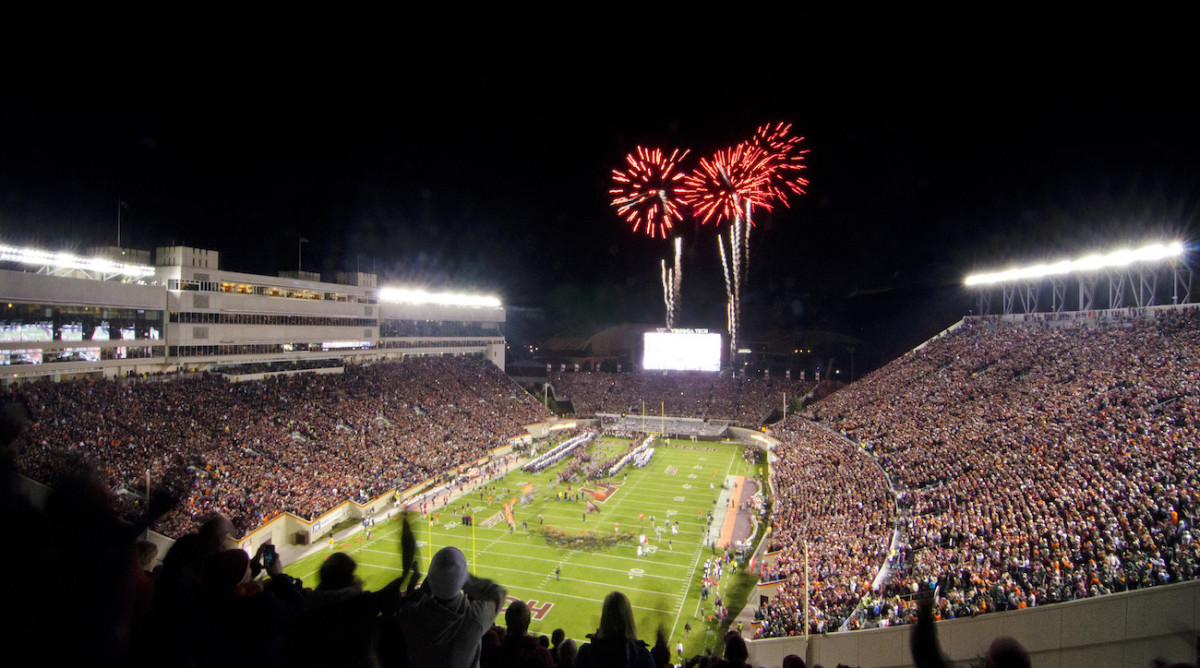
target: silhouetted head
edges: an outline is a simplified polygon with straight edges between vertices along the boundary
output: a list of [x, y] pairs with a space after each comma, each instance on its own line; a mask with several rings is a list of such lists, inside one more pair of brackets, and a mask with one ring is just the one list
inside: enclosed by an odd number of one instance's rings
[[577, 652], [577, 648], [574, 640], [566, 637], [561, 644], [559, 652], [559, 668], [573, 668]]
[[235, 548], [210, 554], [204, 560], [201, 573], [203, 586], [211, 593], [219, 595], [231, 593], [236, 586], [250, 578], [250, 560], [248, 556], [243, 550]]
[[806, 668], [806, 665], [803, 659], [797, 655], [793, 654], [785, 656], [782, 663], [782, 668]]
[[343, 589], [352, 586], [356, 583], [355, 577], [356, 563], [353, 558], [342, 552], [335, 552], [326, 559], [319, 570], [319, 584], [318, 589], [325, 590]]
[[740, 634], [735, 631], [729, 631], [725, 637], [725, 642], [724, 657], [726, 661], [736, 665], [744, 665], [748, 656], [748, 650], [744, 640]]
[[637, 633], [630, 600], [620, 591], [614, 591], [605, 598], [602, 608], [600, 626], [597, 633], [597, 637], [606, 639], [621, 638], [637, 642]]
[[509, 638], [517, 638], [525, 635], [531, 622], [531, 613], [526, 603], [522, 601], [515, 601], [510, 603], [505, 613], [505, 620]]
[[995, 639], [990, 645], [986, 654], [986, 665], [990, 668], [1030, 668], [1031, 660], [1027, 650], [1014, 638], [1007, 636], [1002, 636]]
[[426, 580], [432, 593], [436, 598], [444, 600], [452, 599], [461, 593], [462, 589], [468, 578], [468, 571], [465, 557], [459, 549], [452, 546], [448, 546], [439, 550], [432, 559], [429, 571]]
[[139, 564], [144, 571], [151, 571], [157, 558], [159, 550], [157, 545], [148, 541], [142, 540], [135, 543], [135, 548]]
[[232, 548], [234, 546], [233, 537], [236, 531], [231, 521], [225, 516], [217, 514], [208, 518], [198, 531], [203, 547], [206, 553], [216, 552]]

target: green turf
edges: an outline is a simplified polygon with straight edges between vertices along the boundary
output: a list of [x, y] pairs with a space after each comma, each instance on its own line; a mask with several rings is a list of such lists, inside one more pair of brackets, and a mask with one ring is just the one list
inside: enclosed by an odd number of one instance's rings
[[[431, 523], [422, 515], [412, 515], [423, 571], [433, 552], [448, 544], [461, 548], [475, 573], [503, 584], [512, 596], [527, 600], [535, 615], [530, 632], [547, 634], [560, 627], [579, 643], [598, 625], [602, 599], [616, 588], [631, 598], [640, 638], [652, 643], [657, 627], [666, 630], [672, 649], [682, 640], [688, 657], [716, 644], [721, 631], [701, 619], [700, 572], [711, 551], [705, 544], [708, 511], [713, 511], [727, 476], [746, 474], [741, 445], [702, 443], [673, 439], [671, 448], [659, 443], [650, 465], [640, 470], [630, 465], [609, 482], [618, 488], [600, 507], [600, 512], [583, 516], [584, 501], [555, 501], [555, 494], [569, 486], [553, 482], [561, 464], [531, 475], [517, 470], [480, 491], [473, 490], [446, 507], [433, 511]], [[378, 589], [401, 573], [399, 553], [400, 522], [376, 526], [370, 542], [360, 533], [336, 546], [354, 556], [366, 589]], [[488, 520], [502, 511], [501, 503], [518, 496], [525, 485], [533, 485], [535, 499], [526, 506], [515, 504], [515, 532], [502, 520], [487, 528]], [[287, 571], [315, 587], [317, 568], [331, 550], [326, 549], [287, 567]], [[660, 527], [666, 519], [679, 522], [679, 534], [665, 532], [659, 542], [650, 521], [652, 515]], [[606, 438], [592, 449], [606, 447], [610, 456], [627, 448], [629, 442]], [[654, 551], [639, 558], [636, 552], [636, 536], [644, 532]], [[476, 521], [474, 528], [462, 525], [460, 518], [467, 501]], [[549, 539], [548, 530], [571, 536], [586, 536], [584, 540]], [[573, 491], [598, 488], [604, 481], [571, 485]], [[724, 590], [735, 580], [727, 575], [721, 586], [727, 605], [733, 601]], [[691, 622], [690, 639], [684, 640], [684, 624]], [[561, 579], [555, 579], [555, 567], [561, 568]], [[604, 460], [607, 455], [596, 453], [592, 459]], [[711, 610], [712, 597], [703, 606]], [[604, 546], [623, 537], [623, 542]]]

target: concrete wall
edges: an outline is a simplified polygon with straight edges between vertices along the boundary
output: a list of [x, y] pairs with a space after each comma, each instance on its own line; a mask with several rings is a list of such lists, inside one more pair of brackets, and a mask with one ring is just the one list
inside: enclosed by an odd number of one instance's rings
[[[1110, 666], [1146, 668], [1158, 657], [1170, 662], [1197, 663], [1197, 637], [1200, 632], [1200, 580], [1025, 610], [988, 614], [976, 618], [944, 621], [936, 624], [943, 653], [950, 661], [971, 662], [983, 655], [994, 638], [1005, 635], [1014, 637], [1030, 651], [1034, 667], [1059, 668]], [[810, 637], [807, 649], [803, 638], [770, 639], [750, 642], [751, 665], [779, 666], [787, 654], [806, 655], [807, 665], [879, 667], [902, 667], [913, 666], [909, 644], [911, 625]]]
[[238, 542], [238, 546], [244, 549], [253, 556], [261, 545], [268, 542], [277, 546], [291, 546], [297, 544], [297, 534], [306, 534], [308, 537], [304, 544], [311, 544], [317, 541], [339, 522], [349, 518], [360, 518], [397, 508], [393, 491], [363, 504], [347, 501], [311, 522], [289, 513], [283, 513], [248, 534]]
[[505, 369], [505, 344], [503, 340], [499, 340], [488, 344], [485, 349], [487, 358], [503, 372]]

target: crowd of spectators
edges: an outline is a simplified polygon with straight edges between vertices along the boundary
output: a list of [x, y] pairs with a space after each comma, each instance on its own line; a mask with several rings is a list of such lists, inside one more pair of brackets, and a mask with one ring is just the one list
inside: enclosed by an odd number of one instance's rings
[[619, 413], [641, 414], [644, 405], [655, 412], [664, 411], [667, 416], [691, 418], [719, 418], [732, 420], [741, 425], [759, 426], [773, 409], [781, 409], [785, 399], [802, 397], [813, 388], [814, 383], [800, 380], [743, 378], [707, 373], [634, 373], [578, 372], [574, 373], [552, 373], [550, 380], [557, 397], [570, 400], [576, 415], [589, 416], [599, 413]]
[[[1200, 466], [1200, 309], [1186, 307], [1084, 320], [1042, 320], [1011, 325], [992, 318], [969, 319], [953, 333], [933, 341], [812, 407], [808, 415], [842, 432], [875, 456], [900, 493], [901, 526], [906, 539], [883, 591], [869, 597], [871, 616], [883, 623], [909, 622], [913, 607], [907, 599], [923, 585], [937, 588], [936, 615], [945, 618], [1036, 606], [1200, 577], [1200, 537], [1195, 533]], [[781, 486], [778, 503], [780, 517], [829, 477], [815, 460], [794, 465], [787, 433], [776, 480], [787, 479], [788, 472], [814, 481]], [[798, 529], [810, 543], [833, 539], [844, 555], [866, 551], [877, 565], [887, 532], [867, 534], [845, 533], [836, 520], [825, 526]], [[853, 493], [873, 514], [861, 520], [872, 526], [885, 515], [874, 508], [878, 494], [858, 487]], [[822, 437], [804, 437], [805, 448], [837, 449]], [[823, 489], [820, 502], [836, 501], [838, 490]], [[845, 600], [824, 614], [835, 617]], [[773, 611], [796, 602], [772, 603]]]
[[224, 365], [216, 369], [217, 373], [228, 376], [240, 376], [256, 374], [273, 374], [323, 369], [342, 369], [346, 363], [339, 359], [318, 359], [316, 360], [295, 360], [268, 362], [261, 362], [231, 365]]
[[802, 419], [791, 418], [772, 434], [779, 440], [771, 470], [776, 503], [772, 517], [769, 550], [777, 555], [760, 573], [763, 581], [779, 583], [779, 592], [768, 605], [759, 609], [759, 636], [770, 637], [803, 634], [804, 627], [805, 546], [808, 550], [810, 589], [810, 624], [812, 632], [837, 631], [869, 590], [887, 556], [896, 518], [896, 505], [883, 472], [862, 449], [835, 433]]
[[77, 458], [97, 469], [114, 492], [131, 504], [143, 501], [147, 476], [153, 489], [164, 486], [184, 501], [154, 528], [174, 537], [189, 532], [203, 516], [220, 512], [245, 533], [285, 510], [310, 519], [348, 500], [364, 501], [435, 476], [483, 456], [524, 431], [524, 425], [546, 419], [551, 414], [488, 361], [475, 357], [425, 357], [346, 368], [344, 374], [272, 376], [264, 380], [234, 383], [217, 374], [197, 374], [182, 379], [151, 382], [99, 379], [20, 384], [0, 396], [0, 401], [21, 400], [29, 407], [34, 421], [19, 458], [21, 472], [40, 480], [52, 480], [64, 463]]
[[[935, 616], [947, 618], [1041, 605], [1200, 577], [1200, 538], [1194, 531], [1200, 475], [1200, 309], [1187, 307], [1125, 317], [1016, 323], [978, 317], [778, 425], [773, 472], [775, 499], [771, 539], [776, 558], [763, 571], [764, 580], [782, 580], [779, 594], [760, 611], [762, 636], [788, 635], [803, 632], [804, 548], [808, 547], [812, 632], [836, 630], [865, 602], [874, 621], [903, 624], [913, 616], [912, 592], [936, 586]], [[479, 457], [550, 414], [484, 359], [427, 357], [346, 369], [342, 375], [293, 375], [237, 384], [209, 373], [160, 381], [88, 380], [20, 384], [0, 396], [27, 405], [33, 421], [16, 457], [18, 469], [36, 479], [54, 479], [66, 461], [79, 460], [96, 470], [106, 489], [132, 499], [149, 476], [154, 486], [167, 486], [183, 500], [155, 526], [173, 536], [187, 535], [214, 512], [229, 516], [239, 534], [286, 510], [310, 518], [348, 499], [366, 499], [432, 477]], [[576, 373], [553, 378], [558, 393], [573, 400], [578, 414], [640, 410], [640, 401], [665, 403], [667, 414], [757, 423], [776, 405], [811, 388], [805, 383], [683, 375]], [[890, 558], [891, 571], [878, 592], [871, 587]], [[905, 539], [897, 552], [889, 551], [896, 527]]]

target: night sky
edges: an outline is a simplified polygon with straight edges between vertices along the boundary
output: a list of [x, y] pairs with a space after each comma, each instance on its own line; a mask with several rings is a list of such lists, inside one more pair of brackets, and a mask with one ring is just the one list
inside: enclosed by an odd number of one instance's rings
[[[0, 241], [57, 249], [116, 243], [117, 202], [122, 200], [122, 244], [143, 249], [174, 242], [219, 250], [225, 269], [261, 273], [295, 269], [300, 236], [305, 270], [374, 270], [386, 281], [498, 293], [510, 311], [510, 338], [538, 341], [567, 328], [663, 320], [658, 261], [670, 254], [668, 243], [631, 233], [608, 204], [610, 174], [637, 145], [691, 149], [693, 160], [750, 136], [759, 124], [784, 120], [807, 139], [810, 190], [787, 207], [757, 214], [744, 305], [748, 338], [784, 329], [832, 330], [860, 338], [881, 355], [895, 355], [952, 323], [973, 305], [960, 281], [968, 272], [1170, 237], [1197, 242], [1200, 183], [1200, 105], [1194, 99], [1196, 59], [1180, 16], [1126, 16], [1110, 22], [1072, 17], [861, 16], [850, 8], [684, 26], [668, 21], [585, 35], [584, 20], [556, 33], [406, 28], [392, 40], [304, 35], [211, 43], [166, 37], [124, 44], [118, 57], [77, 45], [73, 56], [13, 72], [0, 89]], [[684, 229], [683, 326], [722, 328], [724, 296], [713, 226]]]

